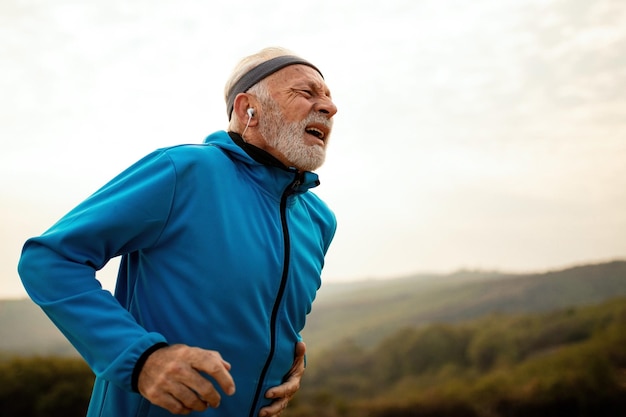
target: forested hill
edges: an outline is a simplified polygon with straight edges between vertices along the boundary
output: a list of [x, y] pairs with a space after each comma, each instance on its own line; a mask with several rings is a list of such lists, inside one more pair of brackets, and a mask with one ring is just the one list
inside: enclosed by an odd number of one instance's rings
[[[494, 313], [537, 312], [559, 309], [564, 307], [594, 304], [626, 293], [626, 260], [582, 266], [538, 274], [507, 274], [492, 272], [463, 271], [446, 275], [418, 275], [399, 279], [377, 280], [340, 284], [325, 284], [319, 294], [303, 334], [310, 351], [318, 351], [349, 339], [365, 347], [372, 346], [401, 327], [422, 325], [435, 322], [456, 322]], [[72, 355], [77, 354], [41, 311], [29, 300], [0, 300], [0, 352], [27, 355], [37, 354]]]
[[490, 314], [542, 312], [573, 306], [595, 304], [617, 296], [626, 295], [626, 261], [614, 261], [605, 263], [580, 266], [538, 274], [504, 274], [500, 273], [463, 271], [448, 275], [419, 275], [401, 279], [324, 285], [309, 317], [303, 336], [311, 349], [327, 348], [348, 339], [364, 347], [372, 346], [399, 328], [410, 326], [419, 326], [436, 322], [457, 322]]

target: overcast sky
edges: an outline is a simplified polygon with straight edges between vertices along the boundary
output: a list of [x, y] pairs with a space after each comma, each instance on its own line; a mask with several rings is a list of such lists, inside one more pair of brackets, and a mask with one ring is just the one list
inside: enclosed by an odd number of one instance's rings
[[[319, 171], [322, 183], [317, 191], [336, 212], [340, 226], [326, 262], [325, 281], [395, 277], [421, 272], [451, 272], [460, 268], [536, 271], [626, 257], [626, 7], [621, 0], [476, 0], [471, 2], [459, 0], [319, 0], [311, 3], [288, 0], [213, 2], [202, 0], [3, 0], [0, 4], [0, 233], [0, 298], [24, 295], [15, 269], [22, 244], [29, 237], [38, 234], [125, 167], [157, 147], [199, 142], [211, 132], [227, 127], [222, 85], [239, 58], [271, 45], [285, 46], [314, 62], [322, 71], [339, 108], [325, 166]], [[99, 275], [110, 289], [116, 262]]]

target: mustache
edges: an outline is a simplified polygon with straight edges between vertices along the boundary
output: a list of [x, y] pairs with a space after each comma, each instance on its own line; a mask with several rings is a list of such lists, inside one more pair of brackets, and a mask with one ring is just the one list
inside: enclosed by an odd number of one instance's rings
[[301, 125], [306, 126], [314, 123], [323, 125], [328, 128], [331, 129], [333, 125], [333, 118], [329, 119], [324, 115], [317, 112], [311, 112], [306, 118], [302, 120]]

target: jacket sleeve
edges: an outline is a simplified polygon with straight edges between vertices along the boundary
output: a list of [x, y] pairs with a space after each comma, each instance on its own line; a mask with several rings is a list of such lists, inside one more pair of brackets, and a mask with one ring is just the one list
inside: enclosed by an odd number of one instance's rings
[[167, 342], [161, 334], [147, 332], [134, 318], [110, 293], [102, 288], [95, 275], [111, 258], [155, 245], [167, 221], [175, 190], [176, 173], [166, 153], [157, 151], [133, 165], [71, 211], [41, 236], [29, 239], [24, 245], [18, 268], [24, 286], [32, 300], [37, 303], [85, 359], [96, 375], [112, 382], [124, 389], [131, 390], [133, 367], [143, 353], [155, 344]]

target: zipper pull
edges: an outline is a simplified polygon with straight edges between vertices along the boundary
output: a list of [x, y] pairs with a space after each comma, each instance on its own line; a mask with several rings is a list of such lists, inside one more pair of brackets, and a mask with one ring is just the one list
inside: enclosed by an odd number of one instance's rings
[[304, 182], [302, 181], [303, 173], [299, 172], [298, 172], [294, 180], [291, 184], [288, 190], [288, 194], [290, 195], [295, 194], [300, 185]]
[[294, 190], [298, 188], [299, 186], [303, 184], [304, 180], [304, 172], [297, 172], [296, 175], [294, 182], [292, 184], [292, 189]]

